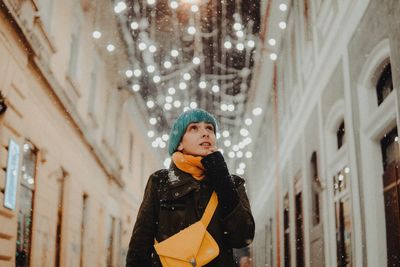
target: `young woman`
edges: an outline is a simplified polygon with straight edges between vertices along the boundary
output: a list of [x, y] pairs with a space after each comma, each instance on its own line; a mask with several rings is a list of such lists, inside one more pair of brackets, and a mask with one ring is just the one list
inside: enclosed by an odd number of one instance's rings
[[[240, 248], [248, 245], [253, 241], [255, 225], [246, 193], [243, 179], [235, 175], [230, 174], [223, 156], [217, 149], [216, 140], [217, 122], [213, 115], [202, 109], [191, 109], [181, 114], [174, 123], [171, 130], [168, 149], [172, 159], [171, 165], [168, 170], [164, 169], [153, 173], [149, 178], [130, 241], [126, 262], [126, 267], [139, 267], [162, 266], [159, 256], [154, 248], [155, 242], [161, 242], [176, 234], [187, 227], [199, 221], [203, 214], [213, 192], [215, 191], [218, 197], [218, 205], [207, 228], [207, 230], [219, 246], [219, 254], [205, 266], [226, 267], [235, 266], [232, 248]], [[196, 262], [193, 262], [187, 266], [196, 266]]]

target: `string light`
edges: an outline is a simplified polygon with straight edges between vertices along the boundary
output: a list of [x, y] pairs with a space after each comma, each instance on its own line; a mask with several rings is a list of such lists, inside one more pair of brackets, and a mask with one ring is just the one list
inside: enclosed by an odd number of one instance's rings
[[276, 42], [277, 41], [273, 38], [270, 38], [268, 41], [268, 42], [271, 46], [275, 46]]
[[135, 21], [131, 22], [130, 26], [132, 30], [137, 30], [139, 28], [139, 24]]
[[236, 32], [237, 37], [242, 38], [244, 35], [243, 31], [240, 30]]
[[140, 77], [142, 73], [143, 72], [139, 69], [135, 69], [133, 73], [135, 77]]
[[133, 71], [131, 70], [126, 70], [125, 74], [127, 78], [129, 78], [133, 76]]
[[132, 85], [132, 89], [134, 92], [138, 92], [140, 89], [140, 85], [138, 84], [134, 84]]
[[220, 89], [218, 85], [213, 85], [211, 89], [214, 93], [218, 93]]
[[154, 131], [150, 130], [149, 132], [148, 130], [147, 136], [150, 138], [154, 137], [155, 134]]
[[101, 38], [102, 34], [100, 31], [96, 30], [94, 32], [93, 30], [92, 37], [96, 39], [97, 39]]
[[279, 5], [279, 9], [284, 12], [285, 11], [287, 10], [287, 5], [283, 3]]
[[255, 47], [255, 42], [252, 40], [248, 40], [247, 45], [249, 45], [247, 46], [251, 48]]
[[168, 92], [170, 95], [174, 95], [176, 91], [174, 87], [170, 87], [168, 90]]
[[179, 85], [179, 87], [181, 90], [185, 90], [187, 88], [187, 84], [184, 82], [180, 82]]
[[109, 52], [113, 52], [115, 50], [115, 46], [112, 44], [108, 44], [106, 48]]
[[233, 26], [234, 30], [238, 31], [242, 29], [242, 25], [240, 23], [236, 22], [236, 24], [235, 22]]
[[157, 49], [154, 45], [150, 45], [149, 47], [149, 51], [152, 53], [156, 52], [157, 50]]
[[197, 65], [201, 63], [201, 61], [199, 57], [194, 57], [192, 61], [193, 63]]
[[262, 111], [263, 110], [259, 107], [255, 108], [254, 108], [252, 112], [254, 116], [255, 115], [256, 116], [261, 115]]
[[114, 8], [114, 12], [118, 14], [119, 13], [120, 13], [126, 9], [127, 7], [125, 3], [126, 2], [121, 1], [119, 2], [118, 2], [116, 6]]
[[191, 11], [194, 12], [194, 13], [199, 11], [199, 7], [196, 5], [192, 5], [191, 7]]
[[246, 119], [245, 120], [245, 124], [248, 126], [252, 125], [253, 122], [252, 119], [248, 118]]
[[[223, 48], [227, 50], [236, 49], [232, 51], [224, 51], [228, 54], [221, 59], [220, 66], [221, 72], [216, 73], [212, 70], [204, 76], [204, 69], [209, 67], [209, 61], [205, 61], [205, 50], [200, 47], [197, 41], [203, 42], [205, 36], [211, 33], [202, 32], [202, 27], [198, 23], [198, 16], [203, 16], [203, 8], [199, 6], [209, 0], [168, 0], [168, 6], [163, 6], [171, 9], [169, 19], [180, 19], [175, 10], [180, 7], [187, 12], [196, 13], [202, 12], [198, 15], [192, 14], [186, 22], [178, 21], [184, 32], [181, 37], [182, 31], [175, 32], [170, 38], [182, 38], [183, 42], [170, 46], [173, 42], [159, 43], [157, 33], [152, 32], [155, 21], [147, 11], [143, 12], [143, 7], [137, 12], [135, 9], [132, 16], [131, 12], [116, 17], [126, 16], [128, 22], [127, 25], [136, 46], [133, 63], [135, 67], [124, 71], [126, 78], [135, 78], [128, 83], [134, 82], [131, 86], [132, 91], [137, 92], [141, 90], [140, 83], [145, 83], [148, 96], [144, 97], [142, 92], [142, 97], [146, 99], [146, 106], [149, 110], [159, 106], [167, 110], [173, 108], [180, 109], [172, 112], [178, 112], [182, 110], [197, 108], [198, 104], [192, 96], [192, 92], [183, 91], [197, 84], [199, 89], [211, 88], [210, 93], [228, 92], [233, 89], [237, 92], [234, 99], [223, 97], [220, 102], [221, 111], [227, 112], [226, 116], [237, 116], [229, 113], [238, 110], [238, 114], [243, 111], [231, 102], [236, 101], [241, 103], [246, 100], [238, 100], [248, 89], [249, 75], [252, 67], [248, 65], [240, 66], [232, 65], [231, 60], [236, 60], [232, 55], [237, 54], [241, 56], [251, 56], [256, 45], [254, 29], [248, 29], [250, 17], [244, 16], [238, 12], [233, 14], [233, 20], [222, 27], [232, 26], [221, 31], [225, 36], [218, 34], [218, 42], [223, 41]], [[144, 8], [151, 12], [156, 11], [160, 8], [157, 0], [146, 0]], [[120, 13], [128, 8], [124, 1], [118, 0], [114, 8], [115, 13]], [[159, 123], [163, 128], [164, 118], [150, 117], [149, 123], [153, 125]], [[154, 147], [165, 147], [164, 138], [159, 138], [153, 141]], [[92, 36], [98, 40], [102, 35], [100, 31], [93, 31]], [[239, 151], [225, 151], [233, 157], [240, 155]], [[240, 134], [246, 138], [249, 134], [247, 129], [241, 129]], [[117, 48], [110, 43], [106, 48], [110, 53]], [[224, 140], [224, 145], [229, 148], [232, 144], [231, 140]], [[245, 122], [248, 127], [253, 122], [249, 118]], [[243, 140], [238, 146], [245, 147], [245, 141]], [[238, 72], [230, 72], [229, 68], [235, 68]], [[222, 79], [212, 75], [226, 75]], [[200, 33], [200, 38], [190, 37]], [[238, 0], [233, 5], [243, 4]], [[156, 135], [153, 130], [152, 138]], [[231, 82], [238, 78], [238, 82]], [[162, 95], [155, 95], [156, 91]], [[280, 10], [284, 8], [281, 3]], [[213, 80], [208, 80], [209, 76]], [[178, 87], [181, 91], [177, 92]], [[247, 131], [244, 135], [243, 130]]]
[[200, 81], [199, 83], [199, 87], [202, 89], [206, 88], [207, 84], [205, 81]]
[[241, 51], [245, 48], [244, 47], [243, 43], [239, 43], [236, 45], [236, 49], [240, 51]]
[[167, 69], [171, 68], [172, 64], [170, 61], [165, 61], [164, 64], [163, 64], [166, 69]]
[[155, 67], [153, 65], [149, 65], [148, 67], [147, 65], [147, 70], [149, 73], [153, 73], [155, 71]]
[[179, 6], [177, 1], [171, 1], [170, 3], [170, 7], [173, 9], [179, 8], [177, 7]]
[[156, 75], [153, 77], [153, 81], [156, 83], [159, 83], [161, 79], [160, 76]]
[[171, 50], [171, 56], [176, 57], [180, 54], [179, 53], [176, 49], [172, 49], [174, 50]]
[[138, 46], [141, 51], [145, 50], [147, 47], [147, 46], [144, 42], [140, 42]]
[[192, 35], [194, 35], [196, 32], [196, 28], [193, 26], [189, 26], [187, 30], [188, 33]]
[[224, 46], [226, 49], [230, 49], [232, 47], [232, 43], [229, 41], [225, 41], [224, 44]]

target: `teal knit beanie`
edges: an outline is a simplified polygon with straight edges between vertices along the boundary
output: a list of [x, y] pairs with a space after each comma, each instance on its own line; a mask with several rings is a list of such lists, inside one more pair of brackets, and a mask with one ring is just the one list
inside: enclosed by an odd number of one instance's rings
[[217, 120], [213, 115], [206, 111], [202, 109], [190, 109], [180, 114], [180, 115], [176, 120], [172, 126], [169, 138], [169, 142], [168, 149], [169, 155], [172, 155], [176, 150], [180, 143], [182, 138], [186, 131], [187, 126], [191, 123], [201, 122], [205, 122], [210, 123], [214, 126], [214, 131], [216, 134], [217, 128]]

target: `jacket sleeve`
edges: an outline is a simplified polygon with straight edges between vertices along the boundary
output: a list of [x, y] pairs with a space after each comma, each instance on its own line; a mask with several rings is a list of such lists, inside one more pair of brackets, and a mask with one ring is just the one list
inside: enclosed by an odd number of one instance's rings
[[255, 224], [253, 216], [251, 210], [249, 201], [246, 192], [243, 179], [239, 177], [234, 175], [233, 177], [239, 197], [239, 202], [230, 214], [225, 217], [221, 219], [222, 225], [224, 229], [224, 237], [227, 242], [234, 248], [240, 248], [248, 246], [252, 242], [254, 238], [255, 230]]
[[130, 241], [126, 261], [126, 267], [151, 266], [152, 257], [154, 241], [157, 227], [157, 203], [158, 203], [156, 191], [157, 187], [156, 183], [157, 175], [151, 175], [146, 186], [142, 203], [141, 203]]

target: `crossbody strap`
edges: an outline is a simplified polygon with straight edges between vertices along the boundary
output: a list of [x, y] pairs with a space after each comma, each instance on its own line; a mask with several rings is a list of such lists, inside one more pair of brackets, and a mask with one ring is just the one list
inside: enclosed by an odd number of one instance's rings
[[218, 204], [218, 199], [217, 195], [214, 190], [211, 196], [204, 213], [201, 219], [202, 223], [207, 227], [211, 220], [216, 208]]

